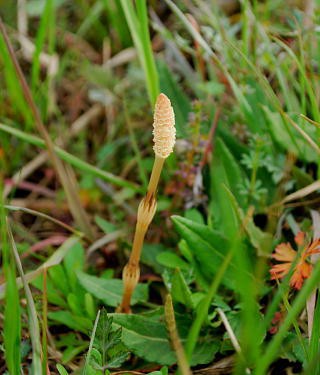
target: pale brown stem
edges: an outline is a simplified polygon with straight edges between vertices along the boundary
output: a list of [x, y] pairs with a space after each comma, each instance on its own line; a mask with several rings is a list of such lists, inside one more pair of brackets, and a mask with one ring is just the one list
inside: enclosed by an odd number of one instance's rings
[[127, 313], [131, 313], [130, 305], [131, 303], [131, 298], [134, 290], [139, 280], [140, 274], [140, 269], [138, 264], [131, 264], [129, 259], [129, 261], [127, 264], [124, 268], [123, 272], [124, 290], [121, 304], [117, 310], [117, 312]]
[[151, 175], [146, 196], [140, 204], [138, 210], [137, 221], [134, 238], [131, 254], [128, 262], [123, 271], [124, 291], [122, 301], [117, 310], [118, 312], [129, 313], [130, 311], [130, 303], [132, 294], [138, 282], [140, 274], [139, 263], [144, 240], [145, 236], [156, 210], [156, 201], [155, 197], [160, 176], [164, 163], [165, 159], [157, 156], [156, 155]]
[[150, 179], [148, 187], [147, 196], [150, 199], [151, 196], [155, 196], [160, 176], [164, 163], [165, 159], [158, 156], [156, 156], [155, 159]]
[[133, 245], [130, 257], [128, 262], [124, 268], [123, 273], [124, 290], [121, 304], [117, 310], [118, 312], [129, 313], [131, 312], [130, 305], [132, 295], [135, 288], [138, 282], [140, 274], [139, 264], [141, 252], [143, 245], [145, 235], [148, 227], [142, 227], [141, 222], [137, 221]]
[[125, 289], [124, 289], [121, 306], [118, 311], [118, 312], [127, 313], [125, 314], [131, 313], [130, 303], [131, 301], [131, 295], [133, 292], [133, 288], [128, 288], [127, 285]]
[[145, 235], [146, 233], [146, 229], [139, 228], [139, 226], [137, 222], [137, 227], [135, 233], [133, 245], [132, 250], [129, 261], [129, 263], [134, 264], [138, 264], [139, 262], [142, 249]]

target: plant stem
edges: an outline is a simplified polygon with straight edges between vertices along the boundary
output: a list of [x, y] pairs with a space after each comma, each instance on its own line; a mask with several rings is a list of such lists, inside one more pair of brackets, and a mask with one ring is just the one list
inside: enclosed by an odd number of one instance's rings
[[150, 179], [146, 196], [141, 201], [138, 209], [137, 220], [132, 249], [129, 260], [123, 271], [124, 291], [122, 301], [117, 311], [126, 313], [130, 312], [130, 303], [132, 294], [138, 282], [140, 275], [139, 263], [145, 236], [156, 210], [156, 193], [159, 180], [165, 159], [155, 155], [155, 159]]
[[189, 366], [185, 351], [181, 343], [180, 337], [179, 337], [177, 329], [172, 300], [171, 294], [168, 294], [166, 298], [165, 305], [165, 319], [167, 328], [169, 333], [170, 339], [172, 346], [175, 351], [177, 359], [178, 364], [181, 371], [182, 375], [190, 375], [192, 374]]
[[158, 156], [156, 156], [155, 159], [151, 175], [148, 187], [147, 196], [148, 197], [150, 198], [151, 196], [156, 194], [156, 191], [158, 184], [160, 176], [164, 163], [165, 159]]

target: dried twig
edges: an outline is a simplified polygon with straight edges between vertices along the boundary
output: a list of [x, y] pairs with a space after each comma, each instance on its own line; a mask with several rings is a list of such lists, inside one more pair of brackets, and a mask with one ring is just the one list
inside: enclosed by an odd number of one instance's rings
[[[238, 354], [241, 358], [242, 357], [242, 353], [240, 345], [234, 332], [223, 310], [219, 308], [217, 308], [217, 312], [218, 312], [224, 325], [229, 336], [232, 344], [235, 350]], [[246, 368], [246, 374], [251, 374], [251, 373], [250, 369]]]
[[293, 193], [286, 196], [281, 203], [284, 203], [289, 202], [294, 200], [299, 199], [311, 194], [316, 191], [320, 189], [320, 180], [318, 180], [311, 184], [301, 189], [300, 189]]

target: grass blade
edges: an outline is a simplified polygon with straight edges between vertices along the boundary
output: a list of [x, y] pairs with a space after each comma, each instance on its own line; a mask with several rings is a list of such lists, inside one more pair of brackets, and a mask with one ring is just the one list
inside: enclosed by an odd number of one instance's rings
[[311, 369], [314, 374], [316, 374], [320, 373], [320, 364], [319, 360], [320, 346], [319, 336], [320, 328], [320, 300], [319, 297], [316, 303], [316, 308], [314, 312], [314, 316], [312, 330], [311, 338], [309, 348], [309, 352], [310, 364], [314, 363], [314, 366], [310, 369], [308, 373], [312, 373], [310, 371]]
[[[8, 370], [12, 375], [20, 375], [21, 371], [20, 367], [21, 365], [20, 343], [21, 339], [21, 317], [19, 295], [16, 283], [16, 269], [14, 259], [11, 252], [7, 234], [7, 230], [6, 215], [4, 205], [0, 204], [0, 222], [1, 244], [2, 252], [3, 270], [6, 282], [5, 293], [5, 303], [3, 327], [3, 340], [5, 352], [5, 359]], [[2, 197], [2, 193], [3, 181], [0, 180], [0, 197]]]
[[159, 80], [153, 55], [148, 25], [147, 9], [146, 0], [140, 0], [136, 2], [137, 6], [137, 11], [135, 11], [133, 3], [131, 0], [121, 0], [121, 4], [136, 48], [145, 74], [148, 93], [151, 105], [154, 106], [157, 97], [159, 93]]
[[8, 234], [16, 264], [21, 277], [25, 292], [27, 303], [28, 314], [29, 320], [29, 330], [32, 346], [32, 374], [41, 374], [42, 372], [41, 351], [42, 353], [41, 345], [41, 341], [39, 323], [36, 309], [32, 294], [27, 281], [25, 277], [24, 273], [17, 248], [9, 225], [8, 220], [7, 222]]
[[266, 348], [264, 355], [260, 359], [257, 364], [256, 369], [254, 373], [256, 375], [264, 375], [272, 361], [276, 358], [282, 342], [291, 326], [304, 307], [308, 298], [317, 286], [319, 282], [320, 274], [320, 261], [314, 269], [312, 275], [306, 282], [294, 301], [291, 308], [282, 324], [279, 329], [278, 333], [274, 335], [274, 337]]
[[[54, 146], [54, 149], [57, 155], [63, 160], [84, 172], [90, 173], [106, 181], [114, 184], [118, 186], [125, 187], [129, 188], [138, 193], [141, 189], [134, 184], [110, 173], [102, 170], [96, 167], [91, 165], [86, 162], [67, 152], [57, 146]], [[45, 149], [46, 146], [44, 141], [40, 138], [17, 129], [11, 127], [7, 125], [0, 123], [0, 130], [13, 135], [31, 144], [41, 148]]]
[[[24, 277], [25, 281], [29, 283], [37, 277], [44, 272], [44, 270], [54, 266], [60, 264], [66, 255], [69, 251], [80, 239], [76, 237], [71, 237], [63, 243], [45, 262], [36, 269], [27, 273]], [[14, 282], [19, 290], [23, 285], [22, 278], [18, 277]], [[4, 298], [4, 292], [7, 284], [0, 284], [0, 299]]]
[[57, 174], [66, 193], [67, 198], [70, 210], [78, 225], [85, 234], [90, 238], [94, 239], [94, 234], [88, 217], [81, 204], [78, 194], [75, 180], [70, 173], [68, 174], [61, 160], [56, 155], [53, 143], [47, 130], [43, 123], [38, 109], [34, 101], [30, 90], [17, 59], [3, 23], [0, 16], [0, 29], [9, 54], [13, 64], [25, 97], [26, 101], [28, 104], [35, 120], [36, 127], [43, 138], [45, 142], [49, 155]]
[[95, 337], [98, 324], [100, 318], [100, 314], [101, 310], [99, 310], [96, 317], [91, 335], [90, 342], [87, 355], [86, 356], [86, 357], [85, 363], [83, 371], [83, 375], [86, 375], [87, 373], [88, 366], [90, 361], [91, 351], [92, 351]]

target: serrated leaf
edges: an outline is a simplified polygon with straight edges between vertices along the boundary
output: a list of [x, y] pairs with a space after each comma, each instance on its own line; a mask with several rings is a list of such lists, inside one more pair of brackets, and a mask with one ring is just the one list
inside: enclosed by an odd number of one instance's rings
[[117, 368], [121, 366], [128, 358], [129, 352], [127, 351], [122, 351], [124, 352], [119, 352], [116, 357], [115, 357], [108, 361], [107, 365], [105, 366], [109, 369]]
[[[87, 274], [82, 272], [78, 272], [77, 274], [79, 282], [85, 290], [86, 290], [94, 296], [104, 302], [107, 306], [117, 307], [121, 303], [123, 291], [123, 284], [122, 280], [116, 279], [104, 279], [93, 276]], [[133, 294], [132, 299], [132, 303], [133, 305], [139, 302], [147, 301], [148, 297], [148, 286], [145, 284], [138, 284]]]
[[90, 362], [94, 363], [102, 367], [102, 356], [99, 350], [93, 347], [91, 350], [90, 357]]
[[128, 358], [129, 352], [123, 344], [121, 340], [122, 332], [122, 328], [112, 329], [112, 324], [113, 318], [107, 314], [106, 310], [102, 309], [101, 313], [99, 314], [99, 318], [94, 335], [93, 342], [93, 346], [95, 350], [99, 352], [99, 360], [98, 362], [91, 356], [90, 362], [94, 364], [94, 368], [99, 366], [103, 369], [108, 368], [115, 368], [120, 367], [123, 362]]
[[112, 325], [112, 317], [109, 318], [107, 312], [104, 310], [102, 310], [95, 335], [94, 346], [101, 352], [104, 357], [108, 350], [114, 346], [121, 342], [121, 328], [117, 329], [118, 330], [111, 331]]

